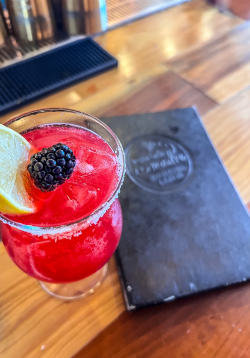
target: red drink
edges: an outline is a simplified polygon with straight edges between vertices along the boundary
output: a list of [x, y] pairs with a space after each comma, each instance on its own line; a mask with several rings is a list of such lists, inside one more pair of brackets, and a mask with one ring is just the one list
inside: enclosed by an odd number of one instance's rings
[[[105, 205], [116, 191], [120, 177], [120, 170], [116, 155], [108, 144], [95, 133], [81, 127], [72, 125], [48, 125], [35, 127], [22, 135], [39, 151], [45, 147], [49, 147], [59, 142], [68, 145], [73, 151], [77, 159], [77, 164], [73, 174], [64, 184], [59, 186], [52, 192], [44, 193], [37, 189], [33, 185], [29, 185], [29, 191], [32, 197], [36, 199], [37, 210], [34, 214], [22, 215], [3, 215], [14, 222], [35, 227], [49, 228], [72, 224], [81, 221], [69, 230], [65, 229], [56, 233], [49, 231], [45, 235], [44, 230], [31, 232], [22, 231], [12, 226], [1, 223], [1, 233], [4, 245], [14, 262], [27, 274], [43, 281], [57, 283], [65, 283], [80, 280], [92, 274], [101, 268], [109, 259], [117, 247], [122, 228], [122, 215], [119, 200], [115, 200], [107, 211]], [[103, 211], [96, 210], [103, 206]], [[81, 219], [91, 216], [86, 221]]]

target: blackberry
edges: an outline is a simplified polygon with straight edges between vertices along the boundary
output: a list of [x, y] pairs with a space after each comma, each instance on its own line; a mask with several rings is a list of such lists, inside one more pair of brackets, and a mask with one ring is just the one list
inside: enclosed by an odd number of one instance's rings
[[66, 144], [59, 143], [48, 148], [44, 148], [39, 152], [31, 156], [27, 169], [31, 176], [34, 180], [34, 184], [42, 191], [51, 191], [55, 190], [57, 186], [62, 184], [68, 179], [69, 179], [73, 172], [76, 164], [76, 158], [73, 152]]

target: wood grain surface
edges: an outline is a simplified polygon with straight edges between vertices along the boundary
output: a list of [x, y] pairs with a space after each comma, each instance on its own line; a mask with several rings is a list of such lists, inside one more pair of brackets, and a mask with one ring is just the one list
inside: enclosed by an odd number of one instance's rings
[[250, 358], [250, 344], [249, 340], [250, 330], [249, 322], [250, 316], [250, 283], [202, 294], [159, 306], [145, 309], [133, 313], [125, 312], [78, 354], [73, 358], [169, 358], [199, 358], [203, 357], [210, 358]]
[[112, 116], [138, 113], [155, 112], [167, 109], [182, 108], [196, 106], [200, 114], [206, 113], [210, 110], [217, 106], [216, 102], [212, 100], [185, 81], [172, 71], [168, 71], [163, 73], [145, 85], [131, 91], [127, 96], [117, 101], [119, 103], [112, 103], [109, 109], [104, 109], [99, 112], [99, 116]]
[[220, 106], [203, 116], [203, 121], [208, 132], [218, 152], [243, 200], [247, 204], [250, 200], [250, 116], [249, 112], [250, 94], [250, 89], [247, 89], [226, 103]]
[[1, 264], [0, 289], [0, 357], [7, 358], [69, 358], [87, 343], [108, 325], [118, 317], [125, 309], [114, 261], [113, 258], [109, 264], [108, 274], [104, 282], [94, 295], [79, 301], [69, 303], [52, 298], [43, 291], [36, 280], [29, 277], [18, 269], [7, 255], [2, 243], [0, 243], [0, 260]]
[[250, 34], [250, 28], [248, 23], [246, 23], [234, 29], [228, 33], [205, 44], [199, 48], [189, 52], [189, 54], [179, 56], [166, 62], [166, 64], [192, 85], [216, 101], [221, 103], [249, 86], [250, 80], [250, 44], [249, 40]]
[[[249, 180], [250, 168], [248, 143], [250, 138], [249, 114], [250, 81], [247, 76], [248, 56], [247, 41], [250, 25], [238, 18], [222, 13], [202, 0], [194, 0], [98, 36], [95, 40], [119, 59], [119, 68], [68, 88], [1, 117], [0, 124], [15, 115], [33, 109], [48, 107], [66, 107], [78, 109], [99, 116], [139, 113], [196, 105], [203, 116], [204, 124], [240, 193], [246, 204], [250, 199], [250, 189]], [[93, 296], [79, 302], [65, 303], [49, 297], [44, 293], [35, 280], [25, 275], [13, 264], [0, 244], [1, 273], [0, 278], [0, 358], [68, 358], [78, 354], [77, 358], [84, 357], [153, 358], [157, 357], [200, 358], [249, 358], [249, 335], [250, 289], [248, 284], [199, 296], [132, 314], [126, 313], [113, 259], [111, 261], [107, 278], [101, 287]], [[217, 85], [218, 89], [211, 94], [208, 90]], [[230, 88], [230, 72], [235, 81]], [[204, 79], [204, 68], [211, 71]], [[193, 76], [184, 77], [189, 68]], [[206, 87], [211, 75], [212, 86]], [[198, 79], [203, 85], [196, 86]], [[200, 76], [195, 70], [201, 68]], [[225, 75], [221, 75], [224, 65]]]

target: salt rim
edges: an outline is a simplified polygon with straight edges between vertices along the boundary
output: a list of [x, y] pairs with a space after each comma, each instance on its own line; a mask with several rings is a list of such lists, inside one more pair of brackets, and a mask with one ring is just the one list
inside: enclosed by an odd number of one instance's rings
[[[4, 216], [0, 215], [0, 221], [13, 227], [17, 229], [31, 234], [39, 237], [41, 236], [45, 239], [54, 239], [55, 241], [63, 239], [71, 239], [72, 237], [76, 237], [80, 235], [82, 230], [91, 225], [96, 225], [99, 220], [107, 211], [118, 197], [124, 180], [126, 169], [126, 165], [125, 154], [123, 148], [119, 139], [107, 125], [95, 117], [84, 113], [72, 110], [76, 114], [86, 115], [93, 118], [103, 125], [114, 138], [117, 143], [117, 148], [115, 151], [116, 155], [118, 151], [117, 159], [119, 178], [118, 186], [109, 200], [98, 208], [91, 214], [87, 217], [83, 218], [76, 222], [60, 226], [51, 227], [47, 228], [28, 225], [23, 224], [6, 219]], [[26, 114], [30, 115], [34, 113], [39, 113], [39, 111], [45, 111], [43, 110], [36, 110]], [[60, 109], [54, 108], [50, 108], [50, 110], [58, 110]], [[17, 119], [22, 117], [15, 117], [13, 121]], [[71, 111], [66, 109], [61, 108], [60, 110], [64, 110]], [[10, 123], [12, 120], [6, 123], [6, 124]]]

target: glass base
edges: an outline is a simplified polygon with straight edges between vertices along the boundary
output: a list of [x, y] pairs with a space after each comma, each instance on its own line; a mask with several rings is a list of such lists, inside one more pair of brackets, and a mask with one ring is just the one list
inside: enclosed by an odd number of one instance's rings
[[62, 284], [58, 284], [50, 283], [39, 281], [40, 285], [46, 292], [52, 296], [60, 299], [69, 301], [78, 299], [83, 298], [94, 293], [95, 289], [96, 289], [100, 286], [106, 275], [107, 271], [108, 264], [105, 264], [101, 269], [92, 275], [81, 280], [70, 283]]

